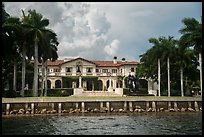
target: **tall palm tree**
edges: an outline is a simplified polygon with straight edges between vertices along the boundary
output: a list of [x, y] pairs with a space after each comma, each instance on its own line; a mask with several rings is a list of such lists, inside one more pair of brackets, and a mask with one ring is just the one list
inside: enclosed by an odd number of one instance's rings
[[13, 62], [14, 66], [14, 70], [13, 75], [14, 73], [13, 82], [13, 90], [16, 91], [17, 73], [17, 63], [20, 59], [19, 47], [18, 47], [20, 27], [19, 28], [20, 22], [19, 18], [13, 17], [7, 17], [9, 18], [5, 19], [3, 25], [2, 23], [2, 28], [3, 46], [3, 60], [9, 60], [9, 62]]
[[168, 36], [168, 38], [162, 37], [160, 38], [162, 38], [161, 43], [163, 46], [163, 55], [162, 53], [163, 60], [167, 59], [167, 69], [168, 77], [167, 75], [168, 79], [168, 96], [170, 96], [170, 58], [173, 58], [175, 55], [175, 46], [177, 42], [177, 40], [173, 39], [173, 38], [172, 36]]
[[200, 79], [201, 95], [202, 93], [202, 23], [198, 23], [200, 22], [193, 18], [184, 18], [182, 21], [184, 25], [184, 27], [178, 31], [182, 34], [182, 35], [180, 39], [181, 46], [183, 46], [185, 48], [189, 47], [193, 47], [196, 54], [197, 55], [198, 55], [200, 63]]
[[161, 67], [160, 62], [162, 55], [163, 49], [163, 45], [161, 43], [163, 38], [161, 37], [157, 38], [159, 39], [154, 38], [150, 38], [149, 41], [150, 43], [154, 44], [154, 47], [152, 48], [152, 52], [148, 58], [152, 59], [154, 59], [152, 60], [157, 59], [158, 69], [158, 96], [161, 96], [161, 86], [160, 88], [161, 84], [161, 70], [160, 72]]
[[21, 23], [21, 27], [22, 25], [21, 32], [21, 38], [19, 46], [20, 46], [22, 55], [22, 83], [21, 92], [21, 96], [24, 96], [25, 81], [26, 71], [26, 57], [28, 54], [28, 50], [31, 49], [30, 43], [31, 44], [33, 44], [29, 42], [32, 40], [28, 38], [30, 38], [30, 35], [28, 35], [29, 29], [26, 25], [24, 27], [24, 21], [25, 23], [28, 18], [29, 17], [25, 16], [24, 12], [22, 9], [23, 18], [22, 16]]
[[38, 96], [38, 51], [39, 43], [40, 41], [44, 41], [46, 37], [45, 36], [45, 32], [47, 32], [46, 26], [50, 25], [49, 24], [49, 20], [47, 19], [43, 19], [43, 16], [35, 11], [36, 10], [29, 10], [28, 13], [28, 18], [24, 23], [26, 27], [27, 25], [29, 29], [29, 33], [32, 37], [32, 41], [34, 46], [34, 83], [33, 92], [33, 96]]
[[42, 57], [42, 75], [41, 92], [41, 96], [43, 96], [43, 89], [45, 88], [45, 93], [44, 95], [47, 96], [47, 63], [48, 59], [52, 61], [53, 61], [57, 60], [58, 56], [57, 51], [57, 47], [59, 43], [57, 40], [57, 35], [51, 30], [49, 30], [49, 31], [45, 33], [46, 41], [41, 41], [43, 42], [39, 45], [43, 45], [44, 46], [39, 46], [41, 52], [39, 52], [39, 57]]
[[181, 96], [184, 96], [184, 90], [183, 86], [184, 88], [183, 80], [184, 70], [190, 68], [188, 67], [192, 66], [193, 62], [195, 62], [193, 58], [194, 58], [194, 51], [193, 53], [192, 49], [188, 48], [184, 48], [182, 45], [181, 41], [179, 39], [178, 46], [176, 48], [176, 54], [177, 56], [175, 58], [176, 61], [175, 62], [180, 68], [180, 74], [181, 90]]

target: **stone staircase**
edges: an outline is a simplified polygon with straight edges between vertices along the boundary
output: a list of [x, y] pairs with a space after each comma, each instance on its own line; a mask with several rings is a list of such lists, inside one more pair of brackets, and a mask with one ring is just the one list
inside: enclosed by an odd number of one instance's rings
[[122, 96], [114, 92], [104, 91], [83, 91], [82, 93], [77, 95], [78, 96]]

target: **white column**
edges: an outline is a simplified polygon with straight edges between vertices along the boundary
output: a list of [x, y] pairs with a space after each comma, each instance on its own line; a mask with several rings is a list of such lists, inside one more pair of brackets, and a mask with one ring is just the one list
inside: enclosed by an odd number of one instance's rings
[[156, 111], [156, 105], [155, 101], [152, 101], [152, 105], [153, 111], [157, 112]]
[[199, 54], [200, 66], [199, 64], [200, 68], [200, 83], [201, 93], [201, 97], [202, 95], [202, 56], [200, 52]]
[[125, 83], [125, 79], [124, 81], [125, 78], [124, 76], [122, 83], [123, 81], [122, 88], [126, 88]]
[[58, 103], [58, 113], [61, 113], [61, 103]]
[[6, 104], [6, 115], [8, 115], [9, 114], [10, 104]]
[[158, 96], [160, 96], [160, 59], [158, 59]]
[[168, 104], [168, 110], [172, 109], [171, 108], [171, 101], [169, 101]]
[[103, 110], [103, 102], [100, 102], [100, 110]]
[[191, 107], [191, 101], [188, 101], [188, 105], [190, 109]]
[[150, 109], [149, 108], [149, 101], [146, 101], [146, 110]]
[[198, 111], [199, 111], [199, 107], [197, 101], [194, 102], [195, 110]]
[[170, 70], [169, 57], [167, 58], [167, 62], [168, 76], [168, 95], [170, 98]]
[[181, 85], [181, 96], [183, 97], [184, 96], [183, 83], [183, 68], [180, 69], [180, 73]]
[[108, 110], [109, 113], [110, 111], [110, 103], [108, 102], [106, 102], [106, 106]]
[[82, 113], [86, 112], [85, 111], [85, 103], [83, 101], [81, 104]]
[[80, 108], [79, 107], [79, 103], [77, 101], [76, 103], [76, 109]]
[[52, 103], [51, 106], [52, 106], [52, 110], [54, 110], [54, 103]]
[[25, 103], [25, 109], [26, 111], [28, 107], [28, 103]]
[[111, 75], [109, 78], [109, 85], [108, 90], [109, 92], [113, 92], [113, 89], [111, 79]]
[[32, 103], [31, 106], [31, 114], [34, 114], [34, 103]]
[[177, 106], [177, 102], [175, 100], [174, 105], [174, 110], [177, 111], [178, 107]]
[[128, 102], [124, 101], [124, 111], [128, 110], [127, 109], [127, 103]]
[[129, 104], [129, 111], [133, 112], [131, 111], [133, 111], [132, 105], [132, 101], [130, 101]]
[[82, 88], [82, 80], [80, 75], [79, 78], [79, 88]]

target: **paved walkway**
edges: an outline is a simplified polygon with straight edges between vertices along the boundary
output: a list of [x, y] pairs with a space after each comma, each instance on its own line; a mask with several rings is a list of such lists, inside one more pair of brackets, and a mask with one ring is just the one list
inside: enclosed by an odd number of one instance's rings
[[172, 97], [160, 96], [162, 97], [154, 96], [126, 96], [128, 97], [122, 96], [124, 97], [117, 96], [107, 97], [105, 96], [101, 97], [97, 96], [93, 97], [89, 96], [70, 96], [66, 97], [26, 97], [8, 98], [2, 98], [2, 103], [29, 103], [46, 102], [96, 102], [111, 101], [109, 102], [118, 101], [202, 101], [202, 97]]

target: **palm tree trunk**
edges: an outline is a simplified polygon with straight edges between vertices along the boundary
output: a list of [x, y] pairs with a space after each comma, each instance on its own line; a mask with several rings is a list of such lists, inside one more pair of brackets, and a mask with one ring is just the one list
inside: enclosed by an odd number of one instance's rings
[[167, 59], [167, 63], [168, 77], [168, 95], [170, 98], [170, 65], [169, 56]]
[[22, 69], [22, 85], [21, 92], [21, 96], [24, 97], [24, 93], [25, 83], [25, 77], [26, 69], [26, 65], [25, 61], [27, 60], [25, 60], [26, 54], [25, 47], [23, 44], [23, 56]]
[[45, 62], [45, 92], [44, 96], [47, 96], [47, 67], [48, 69], [47, 64], [47, 59]]
[[17, 64], [15, 60], [14, 63], [14, 72], [13, 85], [13, 89], [16, 93], [16, 88], [17, 74]]
[[34, 83], [33, 96], [38, 96], [38, 46], [36, 41], [35, 40], [35, 44], [34, 59]]
[[160, 58], [158, 58], [158, 96], [160, 96]]
[[45, 74], [44, 69], [45, 71], [45, 66], [44, 68], [45, 64], [44, 66], [45, 63], [42, 59], [42, 73], [41, 86], [41, 95], [39, 96], [43, 96], [44, 84]]
[[200, 82], [201, 94], [202, 96], [202, 55], [203, 54], [199, 53], [199, 57], [200, 65]]
[[181, 67], [180, 70], [180, 75], [181, 87], [181, 96], [183, 97], [184, 96], [183, 83], [183, 67]]

